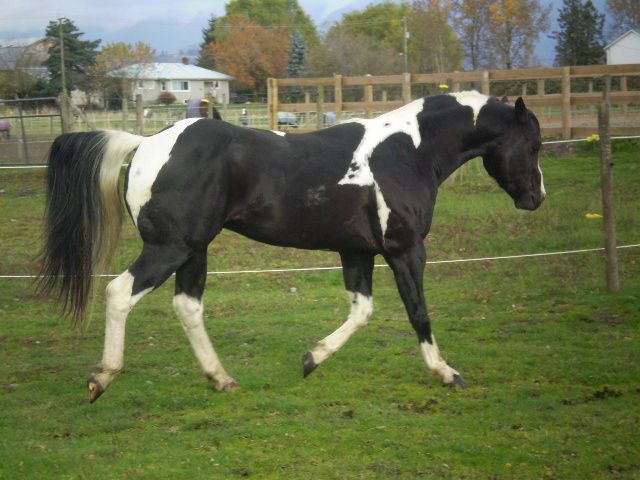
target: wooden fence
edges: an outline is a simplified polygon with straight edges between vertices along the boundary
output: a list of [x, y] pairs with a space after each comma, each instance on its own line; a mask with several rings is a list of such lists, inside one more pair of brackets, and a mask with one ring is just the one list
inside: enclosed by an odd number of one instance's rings
[[602, 98], [601, 87], [604, 76], [614, 78], [617, 89], [611, 92], [611, 134], [616, 135], [640, 135], [640, 64], [602, 65], [443, 73], [439, 74], [406, 74], [379, 76], [336, 76], [320, 78], [308, 78], [268, 79], [268, 93], [270, 129], [278, 129], [278, 112], [294, 112], [305, 119], [314, 118], [313, 122], [306, 121], [305, 129], [326, 126], [326, 112], [334, 112], [337, 122], [354, 114], [369, 117], [398, 107], [426, 94], [476, 89], [485, 94], [502, 96], [506, 92], [512, 101], [517, 96], [523, 96], [525, 103], [538, 115], [545, 137], [578, 138], [597, 132], [597, 106]]

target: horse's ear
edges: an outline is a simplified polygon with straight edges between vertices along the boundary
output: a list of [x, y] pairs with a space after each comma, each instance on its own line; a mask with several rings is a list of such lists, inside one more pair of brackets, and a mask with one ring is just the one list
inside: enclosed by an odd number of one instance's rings
[[526, 123], [527, 117], [527, 113], [525, 104], [522, 98], [523, 97], [518, 97], [515, 103], [515, 112], [516, 118], [518, 122], [523, 124]]
[[504, 103], [508, 104], [509, 102], [508, 95], [507, 97], [506, 95], [502, 97], [501, 102]]

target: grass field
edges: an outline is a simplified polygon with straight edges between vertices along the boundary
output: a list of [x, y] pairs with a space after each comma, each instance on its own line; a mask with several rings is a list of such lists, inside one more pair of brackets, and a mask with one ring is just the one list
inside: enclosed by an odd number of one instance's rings
[[[388, 268], [377, 268], [374, 279], [375, 311], [371, 323], [307, 379], [302, 379], [301, 355], [345, 320], [349, 307], [339, 271], [211, 276], [205, 296], [206, 326], [227, 369], [242, 385], [238, 392], [216, 393], [202, 375], [171, 306], [173, 281], [142, 300], [129, 317], [126, 358], [127, 369], [96, 404], [89, 405], [85, 381], [101, 356], [104, 324], [103, 279], [94, 303], [91, 326], [85, 335], [72, 330], [57, 316], [55, 302], [35, 296], [28, 280], [0, 280], [0, 478], [142, 478], [371, 479], [402, 478], [441, 479], [579, 479], [640, 478], [640, 248], [619, 250], [622, 289], [613, 295], [605, 291], [603, 254], [595, 253], [428, 266], [425, 278], [427, 299], [442, 355], [471, 383], [465, 390], [443, 387], [427, 373]], [[598, 247], [602, 245], [601, 221], [585, 219], [585, 213], [600, 211], [598, 158], [587, 148], [574, 158], [542, 158], [548, 197], [538, 212], [519, 212], [477, 165], [471, 165], [463, 180], [444, 184], [427, 244], [431, 261]], [[43, 203], [42, 171], [1, 171], [0, 176], [0, 275], [35, 273]], [[338, 265], [336, 254], [273, 248], [224, 232], [210, 248], [209, 271]], [[640, 164], [638, 143], [628, 142], [616, 148], [616, 198], [619, 244], [640, 243]], [[124, 230], [113, 271], [121, 271], [134, 259], [141, 245], [129, 224]]]

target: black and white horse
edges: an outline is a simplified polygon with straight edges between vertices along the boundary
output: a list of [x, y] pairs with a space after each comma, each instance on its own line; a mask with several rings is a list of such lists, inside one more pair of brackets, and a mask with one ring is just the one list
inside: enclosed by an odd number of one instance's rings
[[237, 383], [226, 373], [204, 329], [202, 300], [207, 268], [207, 247], [224, 227], [264, 243], [307, 249], [326, 249], [340, 253], [345, 285], [351, 299], [351, 312], [346, 322], [302, 357], [305, 377], [340, 348], [354, 332], [366, 324], [372, 313], [372, 274], [375, 255], [381, 254], [391, 267], [428, 369], [446, 384], [465, 384], [461, 376], [442, 359], [432, 332], [422, 287], [426, 255], [423, 241], [430, 228], [439, 185], [462, 164], [480, 155], [487, 171], [513, 199], [517, 208], [534, 210], [546, 197], [538, 157], [541, 140], [538, 120], [519, 97], [514, 106], [473, 91], [423, 98], [373, 119], [355, 120], [312, 133], [292, 134], [245, 128], [210, 119], [186, 119], [149, 138], [113, 131], [66, 134], [55, 139], [49, 158], [46, 229], [42, 284], [45, 291], [56, 290], [77, 322], [83, 320], [92, 284], [92, 274], [114, 252], [122, 214], [118, 184], [119, 171], [128, 154], [136, 150], [126, 175], [125, 190], [126, 207], [144, 243], [138, 260], [107, 286], [105, 346], [99, 373], [89, 379], [90, 400], [95, 401], [107, 388], [122, 369], [126, 318], [133, 305], [176, 273], [173, 305], [205, 374], [222, 390], [237, 389]]

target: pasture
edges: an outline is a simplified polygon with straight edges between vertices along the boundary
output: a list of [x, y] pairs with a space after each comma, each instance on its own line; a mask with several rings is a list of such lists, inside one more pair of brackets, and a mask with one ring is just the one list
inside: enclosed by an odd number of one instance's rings
[[[56, 312], [56, 301], [35, 296], [28, 279], [0, 279], [0, 478], [313, 478], [326, 479], [426, 478], [565, 479], [640, 477], [640, 248], [619, 249], [621, 291], [606, 294], [602, 252], [426, 266], [425, 291], [442, 356], [470, 382], [467, 389], [446, 388], [427, 373], [389, 269], [377, 268], [374, 274], [374, 314], [371, 322], [307, 379], [302, 379], [301, 355], [344, 321], [349, 309], [340, 271], [210, 275], [204, 299], [207, 330], [227, 370], [242, 385], [240, 391], [218, 394], [200, 373], [195, 358], [171, 306], [173, 280], [141, 301], [129, 318], [124, 372], [95, 404], [89, 405], [85, 383], [103, 350], [105, 278], [99, 284], [87, 333], [70, 330]], [[601, 221], [584, 218], [586, 213], [600, 212], [599, 163], [595, 150], [585, 146], [577, 157], [541, 157], [548, 197], [536, 212], [520, 212], [476, 162], [468, 166], [462, 179], [446, 182], [441, 191], [427, 248], [431, 261], [601, 247]], [[36, 273], [44, 199], [43, 170], [0, 170], [0, 275]], [[268, 247], [225, 231], [209, 249], [209, 271], [339, 265], [337, 254]], [[640, 166], [637, 141], [615, 143], [618, 244], [640, 244]], [[141, 245], [131, 224], [124, 229], [112, 272], [122, 271], [137, 254]]]

